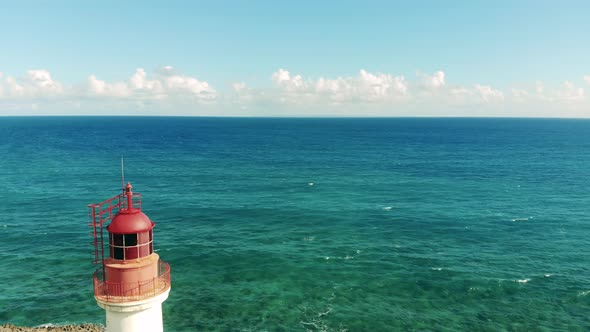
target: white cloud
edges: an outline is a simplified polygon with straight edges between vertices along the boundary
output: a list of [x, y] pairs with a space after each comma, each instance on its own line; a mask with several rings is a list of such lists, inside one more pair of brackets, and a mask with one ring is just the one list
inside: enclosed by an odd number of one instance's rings
[[502, 92], [498, 90], [494, 89], [490, 86], [486, 86], [477, 84], [475, 86], [475, 90], [480, 97], [486, 102], [496, 101], [500, 101], [504, 100], [504, 96]]
[[435, 73], [431, 79], [431, 84], [436, 87], [440, 87], [445, 85], [445, 75], [443, 71], [439, 71]]
[[305, 90], [308, 86], [302, 79], [301, 75], [297, 75], [293, 76], [287, 71], [281, 68], [277, 72], [273, 73], [272, 78], [273, 82], [274, 82], [279, 86], [284, 89], [288, 91], [300, 91]]
[[8, 76], [6, 79], [7, 88], [9, 97], [21, 97], [25, 95], [25, 89], [22, 85], [17, 82], [17, 80], [12, 77]]
[[22, 76], [12, 76], [0, 72], [0, 114], [23, 111], [28, 114], [37, 114], [57, 110], [62, 114], [80, 114], [86, 110], [105, 110], [112, 114], [153, 114], [252, 115], [313, 115], [440, 116], [481, 116], [565, 116], [590, 117], [590, 110], [584, 82], [590, 84], [590, 75], [583, 75], [583, 81], [567, 81], [560, 85], [536, 81], [524, 86], [509, 87], [501, 89], [482, 83], [463, 85], [454, 84], [442, 70], [427, 75], [417, 71], [415, 76], [408, 79], [403, 75], [359, 70], [356, 75], [329, 77], [305, 77], [280, 67], [261, 87], [254, 87], [243, 81], [232, 83], [223, 91], [218, 91], [208, 82], [179, 72], [170, 65], [151, 72], [139, 67], [124, 80], [116, 81], [101, 79], [95, 74], [88, 76], [85, 83], [76, 85], [65, 85], [55, 79], [49, 71], [44, 69], [29, 70]]
[[445, 73], [442, 71], [438, 71], [433, 74], [434, 75], [429, 75], [421, 73], [418, 73], [418, 76], [421, 77], [424, 85], [427, 89], [433, 89], [435, 90], [444, 87], [446, 83], [445, 80]]
[[201, 81], [195, 78], [186, 76], [178, 75], [171, 75], [163, 79], [163, 82], [169, 94], [180, 93], [186, 92], [195, 96], [202, 99], [214, 99], [216, 92], [207, 82]]
[[495, 89], [490, 86], [486, 85], [475, 84], [473, 87], [457, 87], [449, 89], [449, 95], [454, 101], [467, 104], [467, 105], [474, 104], [479, 104], [500, 103], [504, 101], [504, 94], [499, 90]]
[[95, 75], [90, 75], [88, 78], [88, 93], [92, 95], [100, 96], [113, 97], [127, 97], [131, 95], [131, 92], [127, 84], [122, 82], [112, 83], [108, 83], [102, 80], [97, 79]]
[[211, 87], [208, 82], [201, 81], [193, 77], [177, 74], [171, 66], [165, 66], [150, 80], [146, 72], [143, 68], [138, 68], [127, 82], [119, 82], [109, 83], [98, 79], [92, 74], [88, 79], [88, 86], [87, 90], [90, 95], [120, 98], [128, 98], [140, 100], [161, 99], [180, 97], [192, 97], [198, 100], [210, 100], [216, 98], [216, 90]]
[[555, 97], [552, 93], [547, 91], [543, 82], [537, 81], [534, 86], [530, 91], [526, 89], [521, 89], [515, 88], [511, 89], [512, 97], [518, 102], [531, 102], [529, 101], [538, 102], [554, 102]]
[[29, 70], [27, 73], [27, 82], [29, 83], [41, 93], [53, 93], [57, 94], [62, 92], [63, 88], [61, 84], [53, 80], [50, 73], [46, 70]]
[[555, 88], [547, 88], [543, 82], [537, 81], [533, 89], [529, 90], [525, 89], [512, 89], [512, 95], [518, 102], [523, 103], [530, 102], [550, 104], [560, 103], [573, 104], [580, 103], [585, 100], [585, 90], [581, 87], [577, 87], [573, 82], [567, 81], [562, 84], [561, 87]]
[[576, 87], [574, 83], [567, 81], [563, 83], [563, 87], [557, 92], [557, 97], [562, 100], [568, 102], [572, 102], [584, 100], [585, 96], [584, 89], [580, 87]]
[[280, 85], [283, 82], [287, 82], [291, 80], [290, 73], [282, 68], [281, 67], [278, 71], [272, 74], [272, 80], [278, 84]]
[[328, 99], [337, 102], [345, 101], [353, 96], [355, 92], [354, 84], [351, 78], [345, 79], [347, 78], [325, 79], [327, 78], [320, 77], [315, 83], [315, 92], [320, 96], [324, 96]]
[[360, 70], [359, 75], [355, 77], [320, 78], [315, 80], [311, 79], [304, 80], [301, 75], [291, 75], [289, 71], [281, 68], [276, 72], [272, 74], [272, 80], [280, 89], [282, 93], [281, 97], [281, 101], [288, 102], [293, 102], [299, 104], [306, 101], [317, 102], [322, 100], [334, 103], [349, 102], [375, 102], [395, 99], [406, 95], [408, 87], [403, 76], [393, 76], [389, 74], [375, 73], [377, 74], [370, 73], [365, 70]]
[[361, 68], [358, 76], [342, 77], [333, 78], [305, 79], [300, 75], [293, 75], [288, 71], [282, 68], [272, 74], [272, 80], [279, 89], [279, 94], [277, 98], [280, 102], [295, 105], [319, 105], [326, 102], [333, 105], [353, 104], [358, 105], [380, 105], [384, 107], [395, 105], [399, 107], [420, 105], [420, 107], [436, 107], [440, 105], [456, 105], [461, 104], [470, 105], [479, 104], [502, 103], [506, 100], [503, 92], [488, 85], [476, 84], [470, 87], [456, 86], [448, 86], [444, 71], [438, 71], [431, 75], [418, 73], [416, 82], [407, 81], [404, 76], [384, 73], [371, 73]]
[[[232, 92], [224, 95], [220, 95], [220, 103], [224, 103], [230, 109], [249, 110], [264, 104], [267, 105], [280, 102], [280, 97], [273, 93], [269, 93], [269, 89], [252, 88], [244, 82], [235, 82], [230, 85]], [[265, 113], [266, 116], [273, 114]]]
[[[28, 70], [25, 76], [18, 79], [8, 75], [4, 81], [4, 86], [0, 85], [1, 95], [7, 98], [32, 98], [53, 97], [62, 94], [64, 90], [62, 84], [54, 80], [48, 70], [40, 69], [38, 70]], [[0, 79], [4, 76], [0, 73]], [[3, 93], [5, 89], [7, 93]]]
[[389, 74], [381, 74], [383, 73], [371, 74], [364, 70], [360, 70], [360, 96], [364, 97], [368, 100], [382, 100], [401, 95], [406, 95], [408, 87], [403, 76], [393, 76]]
[[134, 74], [130, 79], [129, 85], [131, 89], [138, 90], [143, 90], [160, 92], [162, 90], [162, 86], [160, 82], [156, 80], [148, 80], [146, 72], [143, 68], [138, 68]]
[[158, 110], [182, 108], [186, 114], [206, 104], [211, 104], [216, 100], [218, 93], [209, 83], [190, 76], [178, 73], [171, 67], [167, 65], [150, 76], [144, 69], [139, 68], [125, 81], [108, 81], [93, 75], [88, 76], [85, 84], [66, 86], [54, 79], [49, 71], [43, 69], [27, 71], [25, 76], [17, 78], [10, 76], [0, 77], [0, 113], [13, 112], [20, 110], [26, 113], [35, 112], [45, 112], [49, 110], [59, 110], [59, 114], [68, 114], [68, 112], [78, 112], [85, 107], [95, 110], [103, 109], [110, 113], [116, 109], [133, 114], [147, 109], [152, 110]]

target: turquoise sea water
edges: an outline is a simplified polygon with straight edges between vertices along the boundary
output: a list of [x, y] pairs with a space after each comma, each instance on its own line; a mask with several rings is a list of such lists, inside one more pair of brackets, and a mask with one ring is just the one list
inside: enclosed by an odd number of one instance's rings
[[88, 233], [86, 205], [120, 193], [120, 157], [125, 156], [126, 177], [143, 196], [144, 212], [157, 224], [154, 237], [159, 255], [172, 266], [173, 289], [164, 306], [165, 331], [590, 331], [590, 121], [533, 119], [252, 119], [242, 118], [19, 117], [0, 119], [0, 323], [22, 324], [104, 322], [104, 313], [95, 303], [92, 293], [92, 249]]

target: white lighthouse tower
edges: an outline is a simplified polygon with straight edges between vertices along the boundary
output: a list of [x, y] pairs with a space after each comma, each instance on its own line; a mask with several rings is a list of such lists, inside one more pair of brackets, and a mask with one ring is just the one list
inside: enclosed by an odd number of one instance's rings
[[[153, 251], [153, 229], [155, 225], [141, 210], [141, 195], [132, 191], [132, 187], [129, 182], [122, 193], [101, 203], [89, 205], [95, 257], [94, 262], [101, 266], [94, 274], [94, 294], [98, 305], [106, 311], [106, 332], [163, 332], [162, 304], [168, 297], [171, 288], [170, 277], [170, 266], [159, 259], [159, 255]], [[108, 239], [104, 239], [103, 225], [106, 225]], [[108, 251], [105, 250], [105, 241], [108, 241]], [[104, 257], [106, 251], [109, 257]]]

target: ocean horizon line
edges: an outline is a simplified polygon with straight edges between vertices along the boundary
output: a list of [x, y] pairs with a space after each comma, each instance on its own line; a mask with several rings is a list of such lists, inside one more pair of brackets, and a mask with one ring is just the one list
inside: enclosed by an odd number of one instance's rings
[[580, 117], [523, 117], [517, 116], [513, 117], [505, 116], [417, 116], [324, 116], [295, 116], [291, 115], [287, 116], [261, 116], [207, 115], [117, 115], [113, 114], [103, 115], [94, 114], [80, 115], [58, 115], [0, 115], [0, 118], [208, 118], [231, 119], [484, 119], [529, 120], [590, 120], [590, 118]]

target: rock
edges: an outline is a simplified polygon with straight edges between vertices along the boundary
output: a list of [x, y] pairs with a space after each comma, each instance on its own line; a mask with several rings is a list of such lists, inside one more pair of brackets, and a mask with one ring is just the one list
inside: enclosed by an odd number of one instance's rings
[[0, 326], [0, 332], [104, 332], [104, 327], [100, 325], [87, 324], [69, 325], [58, 326], [49, 324], [45, 324], [37, 327], [24, 327], [16, 326], [12, 324], [5, 324]]

